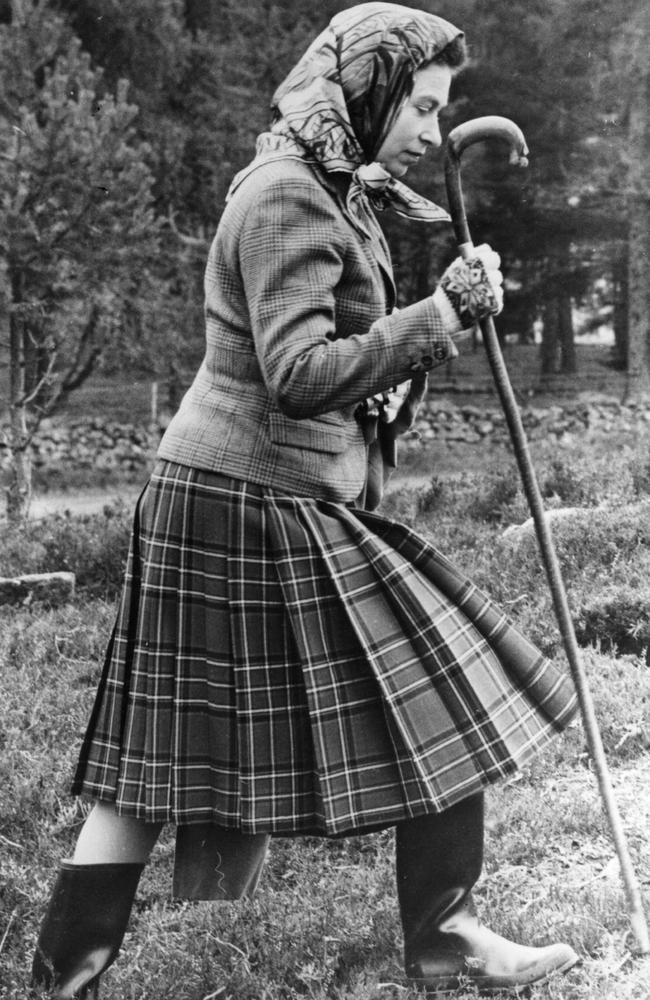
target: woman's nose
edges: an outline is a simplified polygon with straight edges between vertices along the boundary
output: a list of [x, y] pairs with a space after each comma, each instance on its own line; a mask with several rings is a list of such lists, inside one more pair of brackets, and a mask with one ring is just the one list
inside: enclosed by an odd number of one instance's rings
[[420, 133], [420, 137], [421, 141], [430, 146], [437, 148], [442, 144], [442, 137], [439, 122], [437, 118], [427, 123]]

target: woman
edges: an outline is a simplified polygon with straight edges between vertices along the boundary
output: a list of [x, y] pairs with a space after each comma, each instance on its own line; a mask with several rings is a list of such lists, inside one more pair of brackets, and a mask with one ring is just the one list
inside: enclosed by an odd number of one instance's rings
[[434, 223], [448, 217], [398, 180], [427, 149], [441, 144], [437, 115], [447, 101], [452, 74], [464, 59], [463, 33], [441, 18], [393, 4], [369, 2], [338, 14], [275, 93], [272, 130], [259, 137], [256, 159], [235, 179], [206, 267], [207, 348], [204, 362], [160, 444], [159, 461], [137, 507], [123, 598], [72, 790], [96, 799], [71, 860], [64, 862], [40, 934], [33, 975], [66, 999], [94, 984], [119, 950], [139, 876], [163, 823], [177, 824], [174, 894], [190, 898], [236, 898], [254, 891], [272, 834], [338, 836], [396, 826], [397, 884], [408, 977], [430, 988], [453, 989], [466, 974], [481, 988], [517, 987], [571, 966], [578, 958], [569, 946], [525, 947], [502, 939], [479, 924], [470, 898], [482, 861], [484, 787], [517, 768], [569, 722], [575, 707], [570, 685], [446, 559], [411, 531], [372, 513], [393, 460], [395, 436], [410, 425], [431, 368], [457, 353], [451, 338], [502, 303], [498, 255], [486, 247], [471, 263], [454, 262], [431, 297], [397, 312], [389, 255], [371, 204]]

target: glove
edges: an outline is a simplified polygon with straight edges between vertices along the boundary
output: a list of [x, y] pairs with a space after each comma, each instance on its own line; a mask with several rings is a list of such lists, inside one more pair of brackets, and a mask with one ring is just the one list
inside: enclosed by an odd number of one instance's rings
[[503, 277], [500, 270], [500, 256], [487, 245], [483, 244], [475, 249], [474, 255], [468, 261], [458, 257], [445, 271], [434, 296], [441, 290], [448, 300], [464, 329], [471, 327], [479, 320], [489, 315], [497, 315], [503, 309]]

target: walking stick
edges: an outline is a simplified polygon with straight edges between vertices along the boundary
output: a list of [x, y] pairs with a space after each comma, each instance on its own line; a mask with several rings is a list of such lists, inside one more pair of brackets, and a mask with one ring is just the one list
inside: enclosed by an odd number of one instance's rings
[[[531, 511], [566, 655], [576, 689], [588, 746], [595, 769], [602, 799], [620, 864], [621, 875], [627, 899], [630, 924], [642, 954], [650, 954], [650, 938], [644, 913], [640, 889], [635, 875], [620, 815], [615, 798], [601, 736], [585, 671], [580, 655], [558, 559], [545, 513], [522, 421], [499, 344], [493, 319], [489, 316], [480, 322], [485, 348], [509, 430], [526, 497]], [[511, 120], [498, 116], [486, 116], [462, 124], [452, 130], [448, 137], [445, 160], [445, 177], [450, 211], [461, 258], [468, 259], [475, 253], [467, 221], [460, 179], [460, 158], [463, 151], [474, 143], [495, 138], [509, 143], [511, 163], [526, 166], [528, 150], [522, 132]]]

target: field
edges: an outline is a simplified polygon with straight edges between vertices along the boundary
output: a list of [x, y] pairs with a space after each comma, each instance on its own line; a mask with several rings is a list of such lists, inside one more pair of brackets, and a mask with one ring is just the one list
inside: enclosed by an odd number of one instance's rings
[[[173, 838], [166, 830], [141, 883], [122, 954], [105, 978], [103, 997], [120, 1000], [416, 1000], [418, 993], [404, 982], [400, 961], [401, 941], [394, 887], [391, 831], [339, 841], [275, 839], [257, 898], [246, 903], [213, 905], [170, 902]], [[17, 534], [3, 528], [4, 572], [70, 568], [78, 574], [77, 599], [67, 607], [0, 608], [0, 666], [3, 696], [0, 702], [0, 1000], [35, 1000], [41, 993], [29, 990], [28, 969], [39, 923], [59, 859], [68, 855], [89, 804], [71, 800], [67, 790], [112, 621], [129, 524], [130, 505], [112, 504], [93, 516], [53, 515]], [[566, 511], [553, 519], [554, 532], [634, 864], [647, 902], [650, 883], [650, 758], [650, 680], [646, 651], [650, 643], [650, 462], [647, 439], [613, 434], [604, 440], [586, 439], [566, 448], [536, 445], [535, 460], [548, 507]], [[583, 960], [571, 973], [529, 991], [532, 1000], [647, 1000], [650, 959], [635, 956], [615, 855], [579, 721], [515, 780], [490, 790], [485, 872], [475, 894], [482, 919], [497, 931], [527, 943], [570, 941]], [[527, 512], [510, 454], [459, 449], [432, 452], [411, 461], [384, 501], [385, 513], [413, 525], [464, 568], [503, 605], [550, 657], [564, 659], [533, 534], [524, 524]], [[459, 999], [476, 995], [471, 989], [458, 992]]]

